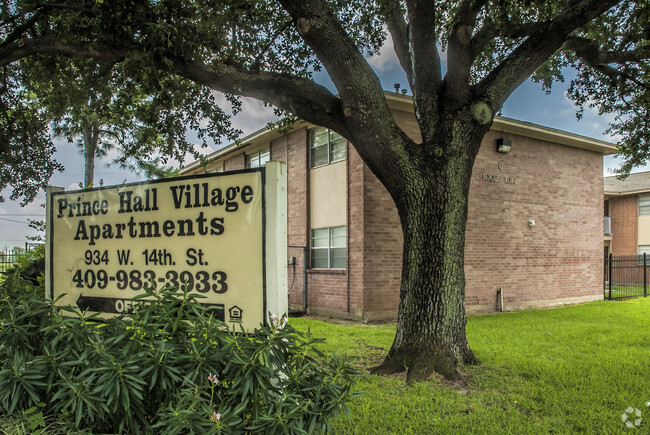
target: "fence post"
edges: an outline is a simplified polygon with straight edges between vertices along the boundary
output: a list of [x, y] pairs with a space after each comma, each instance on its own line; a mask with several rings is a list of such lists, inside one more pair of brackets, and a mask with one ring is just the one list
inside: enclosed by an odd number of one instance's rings
[[612, 298], [612, 284], [613, 278], [612, 274], [613, 270], [612, 271], [613, 256], [611, 252], [609, 255], [609, 262], [608, 266], [609, 276], [609, 280], [608, 284], [609, 290], [609, 295], [608, 299], [611, 300]]
[[645, 252], [644, 251], [643, 258], [643, 264], [644, 270], [643, 268], [644, 286], [644, 297], [648, 296], [647, 295], [647, 256]]
[[645, 251], [643, 254], [643, 297], [649, 296], [648, 295], [648, 270], [647, 268], [648, 264], [646, 261], [647, 257]]

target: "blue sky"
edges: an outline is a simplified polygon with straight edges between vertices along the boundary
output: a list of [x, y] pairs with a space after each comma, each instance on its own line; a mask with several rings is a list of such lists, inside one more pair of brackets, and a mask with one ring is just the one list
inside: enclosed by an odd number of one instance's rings
[[[509, 98], [502, 109], [502, 116], [534, 123], [616, 143], [616, 138], [604, 134], [608, 124], [608, 119], [598, 116], [594, 110], [587, 110], [580, 122], [575, 118], [576, 108], [565, 95], [566, 85], [561, 83], [555, 84], [549, 96], [542, 90], [540, 85], [528, 81], [520, 86]], [[18, 202], [8, 201], [0, 204], [0, 249], [7, 247], [24, 246], [27, 237], [37, 233], [26, 225], [28, 219], [44, 219], [44, 210], [45, 195], [41, 194], [33, 203], [21, 208]], [[56, 159], [65, 166], [65, 172], [53, 175], [50, 185], [65, 187], [66, 190], [77, 189], [83, 178], [83, 160], [76, 146], [63, 141], [57, 141]], [[403, 89], [407, 82], [404, 74], [398, 64], [394, 53], [390, 47], [385, 47], [381, 55], [376, 55], [369, 59], [386, 90], [394, 90], [394, 83], [400, 83]], [[234, 120], [234, 124], [242, 130], [244, 135], [249, 134], [263, 127], [270, 120], [274, 119], [272, 110], [255, 100], [245, 100], [242, 112]], [[96, 163], [95, 184], [102, 180], [105, 186], [143, 180], [141, 176], [112, 166], [108, 167], [102, 160]], [[607, 155], [604, 159], [604, 173], [617, 166], [613, 157]], [[324, 84], [328, 84], [328, 77], [320, 74], [316, 79]], [[8, 197], [10, 192], [4, 191], [3, 196]]]

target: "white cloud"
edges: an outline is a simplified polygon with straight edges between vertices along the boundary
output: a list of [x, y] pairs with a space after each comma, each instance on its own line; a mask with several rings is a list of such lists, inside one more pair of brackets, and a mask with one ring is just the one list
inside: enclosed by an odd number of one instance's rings
[[389, 71], [400, 64], [393, 46], [393, 41], [390, 32], [388, 32], [387, 37], [379, 52], [367, 58], [367, 60], [370, 65], [376, 72], [381, 73]]
[[204, 147], [200, 144], [199, 144], [194, 143], [193, 146], [194, 151], [202, 155], [206, 155], [210, 154], [215, 151], [214, 150], [211, 146]]
[[252, 98], [242, 98], [242, 110], [232, 120], [234, 127], [242, 130], [243, 134], [247, 135], [256, 131], [263, 127], [267, 123], [278, 119], [273, 112], [273, 108], [269, 106], [265, 106], [263, 102]]
[[[273, 108], [269, 106], [265, 106], [264, 102], [252, 98], [242, 97], [242, 103], [241, 110], [237, 115], [232, 118], [232, 126], [243, 131], [243, 135], [249, 134], [262, 128], [267, 123], [278, 119], [273, 112]], [[228, 113], [230, 110], [230, 102], [226, 99], [224, 94], [214, 91], [213, 93], [216, 103]], [[203, 120], [201, 126], [207, 125], [207, 120]]]

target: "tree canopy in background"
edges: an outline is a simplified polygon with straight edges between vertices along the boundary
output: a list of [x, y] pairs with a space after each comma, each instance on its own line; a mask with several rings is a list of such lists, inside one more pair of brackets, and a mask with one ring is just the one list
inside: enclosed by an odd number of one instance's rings
[[[430, 1], [410, 0], [286, 0], [274, 1], [84, 0], [40, 1], [0, 1], [0, 65], [5, 85], [0, 97], [10, 113], [18, 113], [32, 90], [21, 78], [22, 64], [37, 56], [47, 74], [61, 75], [60, 63], [84, 69], [85, 81], [112, 66], [118, 78], [113, 93], [125, 89], [128, 96], [144, 103], [150, 116], [160, 109], [159, 119], [139, 114], [134, 119], [167, 132], [201, 124], [198, 112], [214, 110], [208, 133], [229, 131], [228, 119], [211, 98], [211, 89], [229, 96], [251, 96], [276, 107], [279, 111], [331, 129], [348, 139], [391, 195], [400, 217], [404, 237], [399, 316], [395, 341], [379, 372], [408, 370], [409, 379], [423, 379], [434, 370], [449, 377], [458, 377], [455, 364], [477, 362], [465, 338], [464, 277], [463, 263], [469, 184], [476, 153], [498, 110], [520, 84], [532, 77], [548, 88], [571, 69], [570, 97], [583, 109], [590, 106], [615, 117], [610, 132], [621, 136], [621, 149], [627, 157], [625, 168], [645, 162], [649, 155], [649, 109], [650, 7], [647, 1], [613, 0]], [[387, 105], [383, 89], [365, 56], [379, 50], [389, 31], [413, 97], [420, 138], [415, 141], [397, 126]], [[32, 136], [48, 120], [47, 110], [29, 110], [18, 125], [11, 116], [2, 124], [3, 132], [22, 124]], [[312, 79], [312, 72], [325, 69], [337, 90], [332, 92]], [[194, 92], [196, 105], [180, 112], [178, 118], [166, 112], [169, 107], [189, 107], [183, 95]], [[37, 141], [42, 157], [41, 174], [48, 176], [47, 155], [52, 143]], [[134, 155], [147, 148], [137, 134], [131, 140]], [[177, 143], [162, 141], [161, 155], [172, 153]], [[23, 140], [13, 142], [27, 151], [35, 145]]]
[[[46, 186], [47, 182], [55, 171], [64, 169], [61, 165], [53, 160], [55, 149], [48, 131], [48, 119], [30, 100], [30, 94], [22, 89], [16, 65], [4, 66], [4, 75], [0, 89], [0, 191], [10, 186], [13, 190], [10, 195], [11, 200], [22, 199], [24, 204], [34, 198], [39, 191]], [[4, 197], [0, 196], [0, 202]]]
[[[61, 137], [71, 143], [76, 141], [86, 160], [84, 187], [93, 185], [94, 160], [114, 150], [112, 162], [122, 167], [142, 172], [148, 177], [161, 176], [168, 172], [163, 166], [174, 160], [182, 162], [188, 154], [197, 159], [202, 158], [198, 148], [220, 143], [224, 139], [234, 141], [241, 132], [231, 127], [230, 116], [240, 111], [239, 102], [233, 99], [230, 107], [220, 107], [210, 89], [164, 71], [143, 69], [141, 64], [124, 59], [100, 60], [60, 57], [43, 54], [24, 58], [3, 68], [0, 79], [4, 84], [0, 93], [0, 104], [7, 108], [0, 124], [0, 145], [4, 151], [0, 156], [2, 171], [0, 189], [12, 187], [11, 199], [23, 198], [23, 203], [31, 201], [41, 188], [45, 187], [54, 171], [64, 169], [53, 158], [54, 149], [52, 137]], [[7, 14], [12, 8], [2, 6], [4, 47], [18, 35], [7, 34], [16, 15]], [[198, 144], [191, 143], [187, 138], [190, 131], [200, 140]], [[32, 16], [30, 30], [42, 29]]]
[[238, 132], [231, 129], [226, 114], [220, 110], [209, 90], [169, 75], [159, 77], [154, 87], [146, 88], [136, 83], [125, 73], [123, 64], [117, 63], [98, 64], [84, 59], [46, 58], [41, 57], [21, 60], [21, 64], [25, 77], [21, 84], [36, 97], [39, 106], [49, 119], [53, 136], [65, 138], [69, 143], [76, 142], [85, 158], [85, 172], [84, 187], [93, 185], [95, 158], [105, 158], [109, 152], [114, 151], [112, 162], [122, 167], [154, 174], [158, 169], [157, 162], [164, 164], [170, 159], [182, 161], [186, 153], [197, 154], [185, 134], [190, 130], [196, 131], [204, 147], [207, 142], [219, 140], [222, 134], [234, 140]]

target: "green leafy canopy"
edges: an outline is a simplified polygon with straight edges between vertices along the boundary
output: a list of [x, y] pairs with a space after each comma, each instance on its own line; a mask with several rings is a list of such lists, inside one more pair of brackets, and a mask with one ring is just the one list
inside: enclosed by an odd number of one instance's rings
[[[549, 89], [554, 80], [563, 80], [566, 69], [573, 70], [569, 95], [581, 108], [594, 107], [602, 114], [614, 114], [610, 132], [621, 137], [621, 152], [627, 156], [624, 170], [647, 161], [649, 109], [648, 59], [649, 11], [648, 1], [437, 1], [423, 5], [417, 2], [351, 0], [290, 2], [236, 0], [224, 1], [65, 0], [60, 1], [3, 0], [0, 4], [0, 63], [3, 67], [0, 100], [5, 115], [0, 122], [3, 172], [0, 187], [14, 186], [13, 198], [22, 197], [29, 200], [59, 167], [52, 159], [53, 148], [47, 129], [53, 121], [53, 133], [70, 139], [80, 137], [80, 127], [94, 122], [102, 125], [100, 145], [124, 149], [119, 163], [126, 165], [129, 159], [145, 162], [156, 157], [180, 159], [193, 149], [186, 139], [187, 130], [197, 130], [204, 146], [225, 136], [231, 141], [238, 133], [229, 123], [229, 116], [240, 108], [235, 95], [245, 95], [264, 100], [281, 111], [333, 128], [349, 137], [353, 136], [341, 110], [344, 83], [376, 92], [367, 71], [358, 71], [357, 77], [340, 78], [334, 57], [350, 58], [346, 70], [358, 69], [350, 49], [367, 55], [379, 50], [389, 31], [418, 106], [425, 80], [440, 95], [445, 84], [455, 92], [489, 92], [490, 105], [498, 106], [520, 82], [531, 75]], [[309, 78], [325, 65], [341, 95], [340, 100]], [[530, 51], [526, 44], [555, 30], [563, 40]], [[225, 92], [232, 105], [227, 111], [219, 107], [211, 90]], [[598, 9], [592, 18], [578, 20], [571, 11]], [[487, 79], [498, 81], [499, 92], [480, 87]], [[314, 27], [324, 34], [313, 40], [304, 35]], [[450, 55], [446, 64], [440, 62], [438, 50], [444, 50]], [[455, 89], [454, 80], [465, 80], [464, 89]], [[18, 169], [28, 155], [32, 165]], [[446, 67], [447, 75], [438, 83]]]

